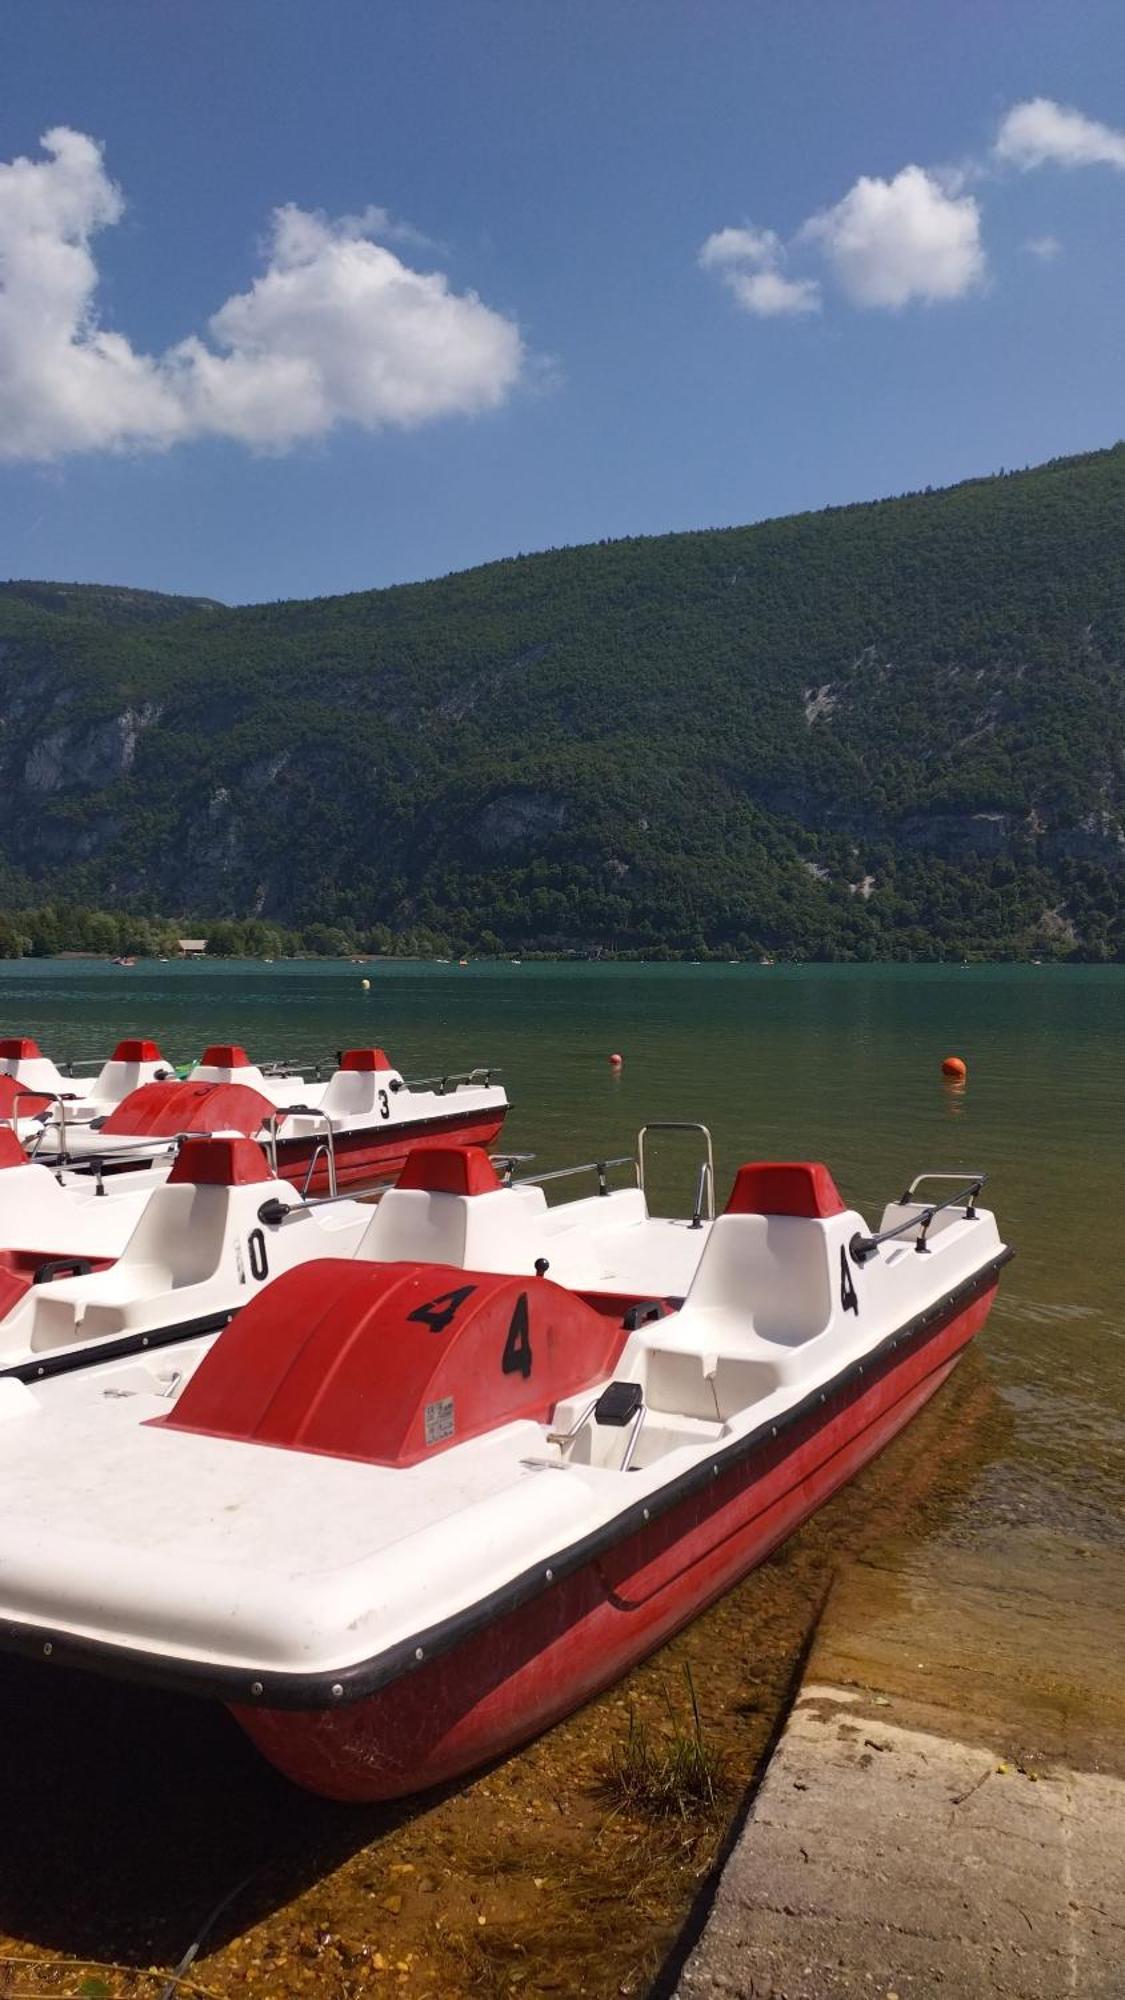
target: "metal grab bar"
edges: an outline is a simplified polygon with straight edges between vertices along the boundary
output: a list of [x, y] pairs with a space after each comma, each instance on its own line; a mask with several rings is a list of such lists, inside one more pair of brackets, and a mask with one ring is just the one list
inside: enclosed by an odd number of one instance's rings
[[923, 1181], [956, 1181], [963, 1187], [967, 1186], [966, 1174], [978, 1193], [988, 1179], [985, 1173], [974, 1173], [971, 1169], [958, 1171], [925, 1171], [915, 1176], [899, 1199], [902, 1204], [913, 1199], [915, 1190]]
[[645, 1137], [652, 1132], [692, 1132], [702, 1134], [706, 1143], [706, 1156], [702, 1163], [697, 1186], [692, 1226], [701, 1226], [704, 1191], [704, 1177], [706, 1177], [707, 1220], [714, 1220], [714, 1159], [712, 1135], [708, 1127], [699, 1121], [650, 1121], [640, 1128], [637, 1136], [636, 1159], [638, 1186], [646, 1192], [645, 1167]]
[[507, 1180], [507, 1184], [521, 1187], [539, 1185], [587, 1173], [595, 1173], [598, 1178], [598, 1195], [603, 1196], [609, 1194], [608, 1169], [625, 1165], [636, 1166], [634, 1155], [610, 1157], [528, 1176], [521, 1176], [518, 1181]]
[[[567, 1432], [547, 1431], [546, 1442], [558, 1447], [563, 1459], [593, 1416], [601, 1399], [600, 1391], [585, 1407], [572, 1427]], [[621, 1472], [629, 1472], [638, 1445], [641, 1431], [648, 1413], [646, 1404], [642, 1400], [631, 1420], [619, 1468]]]
[[[941, 1202], [920, 1206], [917, 1214], [908, 1217], [899, 1224], [867, 1236], [856, 1233], [849, 1242], [849, 1253], [861, 1265], [882, 1243], [893, 1240], [914, 1229], [920, 1232], [914, 1247], [918, 1253], [929, 1254], [929, 1246], [926, 1240], [927, 1233], [936, 1215], [965, 1203], [964, 1220], [976, 1220], [978, 1215], [976, 1202], [988, 1176], [980, 1173], [961, 1186], [956, 1194]], [[960, 1180], [960, 1175], [953, 1173], [919, 1174], [901, 1198], [900, 1205], [910, 1201], [913, 1188], [920, 1182], [927, 1179]]]
[[306, 1117], [323, 1127], [325, 1137], [317, 1143], [311, 1158], [302, 1193], [307, 1194], [317, 1162], [323, 1153], [328, 1165], [329, 1199], [334, 1199], [338, 1193], [336, 1168], [334, 1127], [331, 1117], [326, 1113], [306, 1107], [292, 1107], [278, 1111], [264, 1120], [265, 1148], [275, 1179], [280, 1178], [278, 1162], [278, 1142], [279, 1128], [295, 1115]]
[[440, 1095], [463, 1086], [491, 1086], [494, 1077], [499, 1077], [503, 1073], [497, 1065], [477, 1067], [465, 1072], [444, 1074], [420, 1078], [397, 1079], [389, 1086], [393, 1090], [407, 1089], [411, 1090], [434, 1089]]
[[40, 1114], [40, 1128], [29, 1148], [25, 1146], [30, 1160], [37, 1159], [47, 1132], [55, 1125], [59, 1130], [59, 1157], [64, 1164], [68, 1161], [66, 1134], [66, 1105], [74, 1100], [54, 1092], [34, 1091], [27, 1086], [17, 1089], [13, 1098], [10, 1124], [18, 1137], [19, 1105], [22, 1101], [46, 1101], [58, 1107], [57, 1115], [50, 1117], [46, 1114]]
[[714, 1219], [714, 1201], [713, 1170], [709, 1160], [703, 1160], [700, 1165], [690, 1227], [694, 1230], [701, 1229], [704, 1212], [704, 1204], [706, 1199], [706, 1211], [709, 1219]]

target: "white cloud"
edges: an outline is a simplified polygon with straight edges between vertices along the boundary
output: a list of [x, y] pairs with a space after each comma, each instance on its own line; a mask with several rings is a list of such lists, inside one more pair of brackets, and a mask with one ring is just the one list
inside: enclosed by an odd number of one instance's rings
[[73, 452], [126, 447], [164, 448], [186, 438], [214, 434], [272, 450], [321, 436], [343, 421], [374, 429], [495, 408], [511, 392], [527, 359], [517, 326], [469, 292], [456, 293], [442, 273], [415, 271], [373, 236], [411, 236], [379, 209], [334, 221], [288, 204], [274, 212], [265, 268], [246, 292], [230, 297], [209, 320], [209, 339], [193, 335], [158, 357], [137, 353], [123, 335], [100, 327], [93, 307], [99, 275], [90, 245], [97, 232], [121, 220], [123, 196], [106, 175], [99, 145], [86, 135], [58, 127], [41, 141], [46, 158], [0, 164], [0, 458], [48, 460]]
[[1026, 240], [1022, 247], [1030, 254], [1045, 262], [1051, 261], [1059, 255], [1062, 249], [1062, 245], [1058, 238], [1048, 234]]
[[836, 206], [811, 218], [801, 233], [821, 246], [843, 289], [856, 305], [897, 309], [914, 300], [934, 302], [959, 298], [981, 282], [985, 271], [978, 203], [972, 195], [949, 192], [936, 175], [915, 165], [907, 165], [891, 180], [862, 176]]
[[772, 230], [728, 227], [713, 233], [701, 247], [698, 261], [703, 268], [716, 271], [743, 309], [759, 317], [776, 317], [820, 311], [820, 285], [813, 279], [790, 279], [778, 267], [785, 252], [778, 236]]
[[1125, 132], [1091, 119], [1075, 109], [1062, 106], [1050, 99], [1042, 97], [1016, 104], [1003, 118], [993, 150], [996, 157], [1026, 171], [1052, 162], [1066, 167], [1109, 165], [1125, 170]]
[[781, 242], [776, 232], [748, 227], [726, 227], [714, 233], [706, 239], [699, 254], [699, 263], [704, 268], [723, 268], [745, 264], [759, 266], [775, 263], [781, 252]]

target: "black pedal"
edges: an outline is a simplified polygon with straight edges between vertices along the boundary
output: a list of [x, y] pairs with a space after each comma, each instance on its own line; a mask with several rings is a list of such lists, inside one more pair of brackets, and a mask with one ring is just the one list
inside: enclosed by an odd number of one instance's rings
[[643, 1405], [643, 1392], [640, 1384], [632, 1382], [614, 1381], [603, 1392], [595, 1405], [594, 1416], [597, 1424], [623, 1428], [633, 1420]]

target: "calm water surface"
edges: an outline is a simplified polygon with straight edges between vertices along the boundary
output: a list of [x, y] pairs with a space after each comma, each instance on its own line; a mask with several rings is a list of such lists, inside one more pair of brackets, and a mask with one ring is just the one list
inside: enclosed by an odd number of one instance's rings
[[[309, 1060], [353, 1044], [381, 1042], [408, 1076], [482, 1063], [501, 1065], [514, 1106], [505, 1138], [546, 1168], [628, 1150], [645, 1119], [700, 1119], [714, 1132], [720, 1199], [739, 1160], [755, 1157], [824, 1158], [846, 1197], [876, 1223], [882, 1204], [923, 1168], [984, 1168], [990, 1177], [987, 1195], [1019, 1257], [1006, 1274], [984, 1345], [1002, 1422], [951, 1532], [1002, 1555], [1011, 1536], [1035, 1532], [1112, 1545], [1120, 1540], [1125, 1471], [1125, 1031], [1125, 968], [447, 965], [139, 964], [128, 971], [97, 962], [25, 962], [0, 965], [0, 1026], [33, 1034], [56, 1059], [103, 1056], [121, 1033], [152, 1034], [172, 1061], [196, 1057], [206, 1040], [242, 1040], [253, 1057]], [[665, 1140], [649, 1175], [654, 1203], [682, 1211], [689, 1205], [694, 1166], [684, 1141]], [[954, 1052], [969, 1064], [964, 1091], [942, 1084], [940, 1058]], [[625, 1056], [620, 1074], [609, 1070], [610, 1051]]]

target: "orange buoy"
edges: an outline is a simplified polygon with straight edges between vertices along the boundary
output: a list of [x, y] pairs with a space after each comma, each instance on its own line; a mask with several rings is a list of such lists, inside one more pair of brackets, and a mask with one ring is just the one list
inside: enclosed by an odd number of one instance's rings
[[609, 1060], [611, 1068], [616, 1069], [620, 1069], [623, 1065], [623, 1058], [621, 1054], [615, 1052], [610, 1055]]
[[948, 1056], [943, 1059], [941, 1067], [943, 1076], [964, 1081], [967, 1077], [967, 1066], [962, 1058], [955, 1056]]

